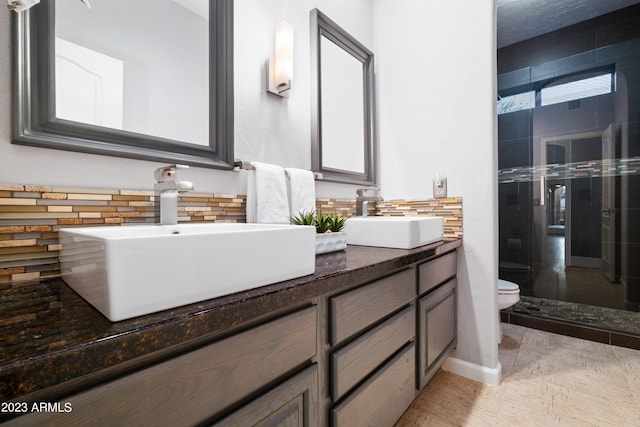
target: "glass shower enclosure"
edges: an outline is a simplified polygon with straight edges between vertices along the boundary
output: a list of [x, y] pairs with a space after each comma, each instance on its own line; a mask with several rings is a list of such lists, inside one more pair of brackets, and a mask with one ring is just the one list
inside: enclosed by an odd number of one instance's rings
[[498, 120], [500, 260], [499, 270], [501, 278], [519, 283], [523, 301], [514, 308], [569, 319], [640, 334], [640, 313], [635, 322], [628, 320], [640, 310], [640, 38], [498, 75]]

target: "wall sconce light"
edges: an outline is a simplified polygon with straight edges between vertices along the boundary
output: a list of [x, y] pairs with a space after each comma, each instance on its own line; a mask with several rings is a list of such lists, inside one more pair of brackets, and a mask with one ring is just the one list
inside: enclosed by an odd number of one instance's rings
[[[7, 8], [16, 12], [17, 13], [28, 9], [32, 7], [40, 2], [40, 0], [7, 0]], [[79, 0], [84, 4], [91, 10], [91, 6], [88, 0]]]
[[26, 10], [39, 3], [41, 0], [7, 0], [7, 8], [16, 12], [17, 13]]
[[289, 98], [289, 91], [292, 87], [293, 73], [293, 26], [285, 21], [281, 21], [276, 30], [275, 55], [269, 58], [267, 68], [267, 91], [285, 98]]

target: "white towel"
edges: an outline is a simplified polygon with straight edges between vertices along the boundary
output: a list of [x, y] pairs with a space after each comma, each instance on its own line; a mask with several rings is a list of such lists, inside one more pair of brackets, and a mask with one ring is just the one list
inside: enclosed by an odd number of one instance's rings
[[250, 162], [254, 170], [249, 171], [247, 187], [247, 222], [264, 223], [277, 223], [286, 224], [290, 223], [286, 180], [283, 168], [279, 166], [257, 162]]
[[315, 181], [312, 171], [294, 168], [285, 168], [284, 170], [287, 177], [287, 186], [289, 199], [290, 215], [292, 217], [298, 216], [301, 212], [315, 212], [316, 205], [315, 188]]

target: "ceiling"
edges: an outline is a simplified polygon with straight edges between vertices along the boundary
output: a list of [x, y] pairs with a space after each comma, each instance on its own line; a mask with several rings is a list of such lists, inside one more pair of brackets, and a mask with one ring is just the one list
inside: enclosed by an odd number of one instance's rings
[[496, 0], [497, 8], [497, 47], [500, 48], [599, 16], [625, 7], [640, 3], [640, 0]]

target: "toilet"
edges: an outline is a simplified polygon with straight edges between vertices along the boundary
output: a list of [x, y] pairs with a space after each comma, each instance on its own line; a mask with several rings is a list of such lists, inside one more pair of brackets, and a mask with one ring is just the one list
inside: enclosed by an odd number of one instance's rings
[[[516, 283], [510, 282], [499, 278], [498, 283], [498, 307], [499, 311], [507, 308], [512, 306], [517, 303], [520, 299], [520, 291], [519, 287]], [[498, 343], [502, 342], [503, 335], [501, 326], [500, 313], [498, 313], [498, 324], [499, 338]]]
[[498, 306], [499, 310], [505, 309], [512, 306], [517, 303], [520, 299], [520, 290], [518, 285], [512, 282], [507, 281], [499, 278], [498, 283]]

